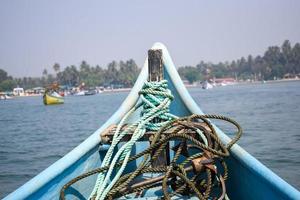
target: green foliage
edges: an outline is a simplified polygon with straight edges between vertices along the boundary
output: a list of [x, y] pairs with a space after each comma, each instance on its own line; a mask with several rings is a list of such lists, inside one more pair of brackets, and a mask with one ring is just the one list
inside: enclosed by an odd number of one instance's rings
[[[293, 47], [288, 40], [285, 40], [281, 46], [272, 46], [268, 48], [262, 56], [259, 55], [255, 57], [251, 55], [229, 62], [221, 62], [217, 64], [202, 61], [195, 66], [185, 66], [178, 69], [179, 74], [182, 78], [187, 80], [191, 83], [201, 80], [206, 80], [214, 78], [231, 77], [242, 79], [248, 79], [265, 80], [277, 78], [283, 78], [285, 74], [300, 74], [300, 44], [296, 43]], [[12, 90], [14, 87], [19, 86], [26, 89], [41, 86], [45, 86], [57, 81], [62, 85], [73, 86], [77, 86], [84, 82], [87, 87], [100, 86], [113, 86], [132, 87], [140, 71], [140, 70], [133, 59], [118, 62], [117, 61], [113, 61], [103, 68], [98, 65], [94, 66], [89, 65], [86, 61], [82, 61], [79, 67], [72, 65], [61, 68], [60, 64], [56, 63], [53, 66], [56, 75], [48, 74], [47, 69], [44, 69], [40, 78], [26, 77], [14, 79], [10, 76], [4, 70], [0, 69], [0, 90]]]
[[57, 63], [56, 62], [53, 66], [53, 68], [56, 73], [60, 71], [60, 65]]
[[184, 79], [188, 80], [190, 84], [191, 84], [196, 81], [200, 79], [201, 74], [199, 70], [195, 67], [189, 66], [184, 66], [186, 67], [182, 67], [178, 69], [178, 71], [180, 75]]
[[[102, 86], [104, 85], [109, 86], [116, 85], [124, 87], [132, 87], [138, 75], [140, 70], [133, 59], [131, 59], [125, 62], [123, 61], [118, 62], [114, 61], [108, 64], [106, 69], [102, 68], [98, 64], [94, 67], [89, 65], [86, 61], [82, 61], [78, 69], [75, 65], [68, 66], [62, 71], [57, 73], [57, 77], [56, 78], [61, 85], [77, 86], [83, 83], [88, 87], [98, 86]], [[46, 78], [46, 83], [50, 84], [53, 78], [48, 76], [47, 80]], [[60, 65], [56, 63], [55, 65]]]
[[56, 76], [48, 73], [47, 69], [44, 69], [42, 73], [43, 76], [39, 78], [28, 77], [18, 78], [13, 79], [12, 77], [8, 76], [6, 71], [0, 69], [0, 90], [11, 90], [17, 86], [22, 87], [25, 89], [33, 88], [39, 86], [46, 86], [56, 81], [60, 84], [72, 87], [73, 86], [78, 86], [84, 83], [86, 87], [105, 86], [132, 87], [135, 82], [140, 70], [133, 59], [129, 59], [131, 60], [117, 62], [113, 61], [109, 63], [106, 69], [102, 68], [98, 65], [94, 67], [89, 65], [86, 61], [82, 61], [78, 69], [77, 67], [73, 65], [65, 67], [61, 72], [60, 65], [56, 62], [53, 67], [56, 73]]
[[3, 81], [8, 79], [8, 77], [7, 72], [1, 69], [0, 70], [0, 83]]
[[0, 91], [11, 91], [15, 86], [16, 88], [16, 82], [14, 80], [10, 79], [7, 79], [3, 81], [0, 83]]
[[0, 91], [8, 91], [13, 89], [16, 85], [16, 83], [11, 76], [8, 76], [7, 72], [1, 69], [0, 70]]
[[[286, 74], [293, 74], [295, 75], [300, 73], [300, 44], [296, 43], [293, 48], [289, 41], [285, 40], [281, 47], [276, 46], [272, 46], [268, 48], [265, 52], [263, 56], [258, 56], [254, 57], [250, 54], [247, 59], [243, 57], [237, 60], [232, 61], [231, 63], [227, 62], [221, 62], [217, 64], [210, 63], [206, 63], [202, 61], [194, 67], [190, 66], [186, 67], [180, 67], [178, 70], [181, 76], [191, 82], [202, 80], [206, 80], [214, 78], [231, 77], [242, 79], [248, 79], [265, 80], [277, 78], [282, 78]], [[189, 74], [195, 74], [193, 75], [186, 76]], [[197, 78], [195, 81], [195, 76]]]

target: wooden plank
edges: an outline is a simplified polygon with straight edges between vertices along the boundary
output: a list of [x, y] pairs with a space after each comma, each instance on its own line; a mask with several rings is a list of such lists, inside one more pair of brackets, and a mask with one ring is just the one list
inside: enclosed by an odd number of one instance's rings
[[162, 54], [162, 50], [161, 49], [157, 49], [153, 50], [151, 48], [148, 52], [148, 81], [159, 81], [163, 80], [164, 76], [163, 71]]
[[[117, 125], [111, 125], [100, 134], [101, 140], [102, 143], [106, 144], [110, 144], [112, 140], [117, 127]], [[139, 141], [150, 141], [152, 136], [153, 137], [156, 133], [156, 132], [147, 131], [142, 138], [139, 139]], [[133, 132], [128, 132], [121, 140], [121, 142], [125, 142], [129, 141], [132, 136]], [[195, 124], [198, 126], [201, 126], [205, 128], [207, 131], [211, 131], [210, 130], [205, 123], [200, 122]], [[194, 133], [196, 132], [189, 129], [188, 131], [187, 129], [187, 134], [192, 135], [190, 136], [196, 137], [198, 133]], [[175, 127], [172, 127], [170, 128], [163, 133], [168, 134], [174, 133]], [[127, 127], [129, 125], [125, 124], [121, 129], [121, 131], [124, 131]]]
[[[163, 67], [162, 56], [162, 50], [160, 49], [150, 49], [148, 52], [148, 80], [151, 81], [160, 81], [164, 79]], [[165, 166], [169, 164], [170, 159], [169, 150], [169, 142], [166, 146], [166, 150], [163, 150], [156, 160], [152, 163], [152, 166], [155, 167]], [[160, 121], [156, 118], [157, 119], [153, 119], [152, 123], [159, 123]]]

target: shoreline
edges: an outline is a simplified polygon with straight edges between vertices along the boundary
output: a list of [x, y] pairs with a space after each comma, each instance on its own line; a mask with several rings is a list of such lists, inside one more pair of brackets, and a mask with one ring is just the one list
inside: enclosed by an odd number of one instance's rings
[[300, 79], [278, 79], [280, 80], [275, 80], [259, 81], [255, 81], [251, 82], [251, 81], [236, 82], [236, 85], [240, 85], [239, 84], [241, 85], [252, 84], [268, 84], [268, 83], [272, 84], [276, 83], [289, 82], [293, 82], [300, 81]]
[[[229, 86], [236, 85], [234, 86], [243, 85], [260, 84], [271, 84], [278, 83], [289, 82], [293, 82], [300, 81], [300, 79], [281, 79], [277, 80], [269, 80], [262, 82], [264, 81], [238, 81], [230, 83], [224, 86]], [[193, 88], [202, 87], [202, 85], [198, 84], [197, 85], [191, 84], [185, 84], [185, 87], [188, 88]], [[216, 87], [225, 87], [223, 86], [213, 86]]]
[[[293, 82], [300, 81], [300, 79], [281, 79], [277, 80], [269, 80], [262, 82], [264, 81], [239, 81], [231, 83], [225, 86], [238, 85], [242, 85], [261, 84], [271, 84], [287, 82]], [[130, 92], [132, 88], [121, 88], [117, 89], [105, 90], [101, 92], [96, 94], [97, 95], [104, 93], [117, 93], [126, 92]], [[16, 96], [12, 96], [12, 98], [27, 97], [40, 97], [44, 95], [42, 94], [30, 94], [32, 95]], [[199, 84], [185, 84], [185, 87], [188, 88], [196, 88], [203, 87]], [[223, 86], [215, 86], [218, 87], [225, 87]], [[74, 96], [72, 95], [66, 95], [69, 96]]]

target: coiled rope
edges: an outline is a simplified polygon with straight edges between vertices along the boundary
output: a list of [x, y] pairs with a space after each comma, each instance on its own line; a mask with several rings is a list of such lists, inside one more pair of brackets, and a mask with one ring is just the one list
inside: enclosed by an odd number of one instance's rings
[[[242, 134], [242, 130], [239, 124], [233, 120], [224, 116], [214, 115], [192, 115], [188, 117], [176, 119], [169, 122], [156, 133], [149, 147], [143, 151], [129, 158], [128, 162], [134, 161], [143, 156], [144, 160], [140, 164], [135, 170], [121, 176], [115, 184], [107, 194], [106, 199], [112, 199], [133, 193], [138, 193], [150, 188], [161, 187], [163, 192], [163, 199], [170, 199], [175, 195], [195, 195], [202, 200], [210, 198], [215, 198], [222, 199], [227, 198], [226, 193], [225, 182], [228, 178], [228, 169], [224, 158], [229, 156], [229, 150], [238, 140]], [[226, 121], [234, 125], [237, 129], [235, 137], [225, 146], [218, 137], [215, 129], [208, 119], [216, 119]], [[157, 159], [160, 154], [165, 148], [169, 141], [177, 141], [178, 145], [173, 148], [175, 154], [169, 166], [161, 167], [151, 167], [151, 163]], [[72, 180], [63, 186], [60, 195], [60, 199], [64, 200], [64, 191], [73, 184], [82, 179], [97, 173], [101, 173], [107, 171], [109, 167], [105, 166], [91, 171], [81, 175]], [[163, 174], [161, 178], [154, 181], [149, 181], [145, 183], [133, 185], [132, 183], [137, 181], [143, 174], [150, 174], [148, 173], [159, 174]], [[206, 145], [201, 135], [197, 135], [200, 129], [207, 141]], [[123, 160], [120, 160], [115, 167], [121, 167]], [[203, 126], [198, 123], [203, 121]]]
[[[194, 194], [200, 199], [206, 199], [213, 196], [212, 193], [219, 195], [219, 199], [226, 199], [226, 194], [225, 181], [228, 177], [228, 170], [224, 158], [229, 156], [229, 150], [234, 143], [241, 137], [242, 130], [238, 123], [231, 119], [226, 117], [215, 115], [194, 115], [183, 118], [179, 118], [169, 113], [169, 106], [173, 97], [171, 93], [167, 88], [167, 80], [159, 82], [146, 82], [139, 94], [142, 101], [129, 111], [120, 122], [113, 137], [112, 143], [102, 163], [100, 168], [90, 171], [75, 178], [62, 187], [60, 195], [60, 199], [65, 199], [64, 195], [64, 191], [73, 184], [86, 177], [99, 173], [95, 186], [90, 196], [90, 199], [111, 199], [116, 198], [133, 193], [139, 193], [149, 188], [161, 187], [164, 199], [169, 199], [174, 195], [189, 195]], [[237, 132], [233, 140], [225, 146], [219, 139], [215, 129], [208, 119], [216, 119], [228, 121], [237, 127]], [[159, 167], [152, 167], [151, 165], [160, 155], [170, 141], [174, 141], [178, 145], [173, 148], [175, 154], [169, 166]], [[130, 157], [132, 146], [145, 134], [146, 130], [157, 131], [149, 147], [145, 150]], [[120, 131], [129, 116], [142, 106], [141, 118], [136, 123], [132, 124], [122, 131]], [[135, 170], [126, 174], [122, 174], [128, 162], [133, 161], [143, 156], [143, 159]], [[134, 184], [134, 182], [138, 182], [144, 173], [163, 174], [154, 180]], [[131, 139], [119, 149], [119, 151], [112, 157], [115, 149], [120, 140], [129, 132], [133, 133]], [[117, 173], [109, 183], [109, 181], [113, 170]], [[212, 192], [213, 187], [219, 187], [219, 192]], [[219, 165], [221, 169], [216, 169]], [[159, 118], [159, 122], [155, 119]], [[203, 123], [201, 126], [199, 122]]]
[[[127, 165], [130, 154], [133, 146], [139, 138], [141, 138], [147, 130], [157, 131], [158, 130], [169, 121], [175, 117], [169, 113], [169, 106], [173, 97], [170, 90], [168, 88], [167, 82], [168, 81], [164, 80], [159, 82], [146, 82], [143, 87], [139, 94], [141, 99], [141, 103], [132, 108], [124, 117], [119, 124], [113, 137], [112, 143], [106, 154], [104, 159], [100, 167], [105, 167], [109, 166], [108, 170], [103, 172], [99, 173], [95, 186], [89, 198], [94, 198], [98, 200], [103, 200], [111, 189], [119, 179]], [[143, 106], [143, 110], [141, 113], [141, 118], [135, 123], [131, 125], [122, 132], [121, 129], [129, 116], [141, 106]], [[119, 149], [117, 153], [113, 157], [113, 153], [121, 139], [132, 130], [133, 132], [131, 139]], [[121, 162], [123, 163], [117, 170], [117, 172], [109, 184], [112, 172], [116, 169], [116, 163]], [[160, 123], [154, 123], [150, 122], [154, 119], [159, 119]]]

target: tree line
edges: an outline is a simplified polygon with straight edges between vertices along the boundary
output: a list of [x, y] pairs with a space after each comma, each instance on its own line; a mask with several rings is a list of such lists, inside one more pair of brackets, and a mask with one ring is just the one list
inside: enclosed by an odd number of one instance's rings
[[[216, 64], [202, 61], [195, 66], [184, 66], [177, 69], [182, 78], [187, 80], [191, 83], [198, 81], [207, 80], [215, 78], [230, 77], [246, 80], [246, 79], [259, 80], [282, 79], [286, 74], [295, 75], [300, 73], [300, 44], [296, 43], [293, 47], [288, 40], [285, 40], [281, 46], [272, 46], [268, 47], [264, 54], [254, 57], [250, 54], [246, 59], [245, 57], [229, 62], [220, 62]], [[41, 77], [32, 77], [14, 78], [8, 75], [5, 71], [0, 69], [0, 91], [8, 91], [18, 86], [26, 89], [41, 86], [46, 86], [54, 82], [58, 82], [60, 85], [71, 86], [78, 86], [84, 83], [86, 87], [101, 86], [132, 87], [140, 71], [133, 58], [126, 61], [113, 61], [104, 68], [98, 65], [94, 66], [89, 65], [86, 61], [82, 61], [80, 65], [78, 66], [73, 65], [64, 67], [63, 70], [59, 63], [55, 63], [53, 67], [55, 74], [50, 74], [47, 69], [44, 69]]]
[[247, 58], [243, 57], [239, 59], [228, 62], [220, 62], [216, 64], [210, 62], [206, 62], [202, 61], [195, 66], [188, 66], [180, 67], [178, 71], [182, 78], [187, 80], [191, 83], [196, 81], [207, 80], [215, 78], [233, 77], [233, 78], [245, 80], [247, 79], [256, 80], [267, 80], [280, 79], [287, 75], [296, 75], [300, 73], [300, 44], [296, 43], [293, 47], [289, 40], [285, 40], [281, 46], [271, 46], [266, 50], [262, 56], [260, 55], [254, 57], [250, 54]]
[[15, 87], [15, 81], [12, 76], [9, 76], [6, 71], [5, 71], [1, 69], [0, 70], [0, 92], [2, 91], [4, 91], [13, 90], [11, 89]]
[[[56, 63], [53, 67], [56, 74], [57, 81], [62, 85], [71, 86], [77, 86], [83, 83], [88, 87], [99, 86], [113, 86], [128, 87], [132, 87], [140, 71], [137, 65], [133, 59], [129, 59], [131, 60], [116, 62], [118, 61], [113, 61], [107, 65], [107, 68], [103, 68], [98, 65], [94, 67], [89, 65], [86, 61], [82, 61], [78, 69], [75, 65], [68, 66], [62, 71], [60, 71], [60, 65]], [[43, 74], [45, 77], [48, 73], [44, 70]]]
[[78, 86], [84, 83], [85, 87], [103, 86], [110, 87], [132, 87], [140, 71], [137, 65], [133, 59], [128, 59], [130, 60], [120, 62], [114, 61], [108, 64], [106, 68], [103, 68], [98, 65], [94, 66], [89, 65], [86, 61], [82, 61], [78, 67], [74, 65], [68, 66], [61, 70], [61, 67], [59, 63], [55, 63], [53, 67], [55, 74], [48, 73], [48, 69], [44, 69], [41, 77], [31, 77], [15, 78], [8, 76], [6, 71], [0, 69], [0, 91], [5, 91], [12, 90], [13, 88], [18, 86], [26, 89], [33, 88], [39, 86], [46, 86], [56, 82], [62, 85], [69, 87]]

